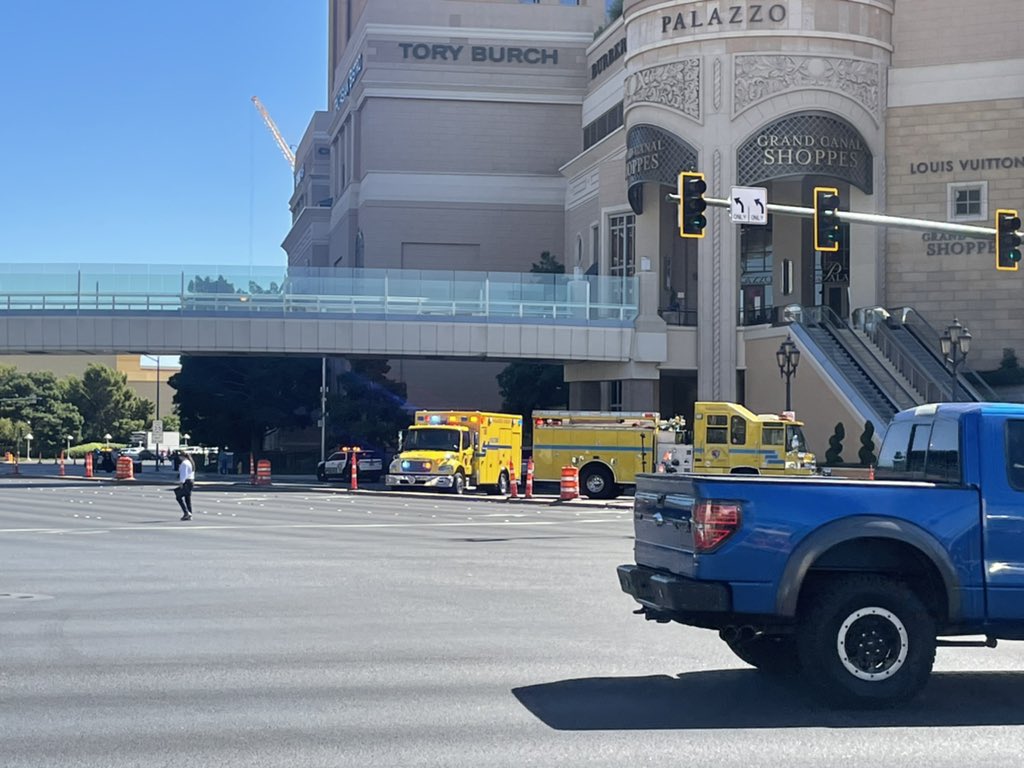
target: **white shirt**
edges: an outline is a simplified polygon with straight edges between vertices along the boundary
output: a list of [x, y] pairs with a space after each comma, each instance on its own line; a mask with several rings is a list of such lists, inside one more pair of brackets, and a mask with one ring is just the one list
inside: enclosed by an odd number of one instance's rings
[[183, 484], [185, 481], [189, 480], [194, 481], [195, 472], [191, 460], [182, 457], [179, 468], [179, 482]]

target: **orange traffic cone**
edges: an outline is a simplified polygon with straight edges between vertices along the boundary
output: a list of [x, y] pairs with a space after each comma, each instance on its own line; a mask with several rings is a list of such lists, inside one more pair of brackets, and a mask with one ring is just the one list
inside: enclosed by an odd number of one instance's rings
[[517, 481], [515, 471], [514, 462], [510, 460], [509, 469], [509, 480], [510, 484], [511, 498], [518, 498], [518, 492]]

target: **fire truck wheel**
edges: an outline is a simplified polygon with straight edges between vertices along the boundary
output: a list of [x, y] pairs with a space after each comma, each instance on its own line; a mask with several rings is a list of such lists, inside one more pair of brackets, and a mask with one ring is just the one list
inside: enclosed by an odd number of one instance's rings
[[611, 499], [618, 495], [618, 490], [611, 472], [607, 467], [599, 464], [592, 464], [583, 468], [580, 473], [580, 486], [585, 495], [593, 499]]
[[464, 493], [466, 485], [465, 476], [461, 470], [458, 470], [453, 477], [453, 482], [451, 487], [451, 491], [453, 494], [460, 495]]
[[500, 474], [496, 488], [497, 495], [507, 495], [510, 491], [510, 484], [508, 474], [503, 471]]

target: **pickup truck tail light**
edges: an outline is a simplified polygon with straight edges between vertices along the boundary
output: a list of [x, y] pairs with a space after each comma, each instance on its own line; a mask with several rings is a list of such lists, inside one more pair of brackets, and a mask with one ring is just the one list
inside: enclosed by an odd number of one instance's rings
[[694, 546], [696, 552], [710, 552], [719, 546], [739, 528], [741, 517], [741, 508], [738, 502], [712, 501], [702, 501], [693, 509], [693, 524]]

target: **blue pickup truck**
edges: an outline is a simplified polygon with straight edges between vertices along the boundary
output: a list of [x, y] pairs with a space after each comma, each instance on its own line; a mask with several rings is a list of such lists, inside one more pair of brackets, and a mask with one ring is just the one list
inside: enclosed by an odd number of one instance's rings
[[907, 700], [920, 691], [930, 675], [937, 646], [995, 646], [998, 639], [1024, 640], [1024, 404], [971, 403], [926, 405], [899, 413], [888, 428], [880, 452], [874, 480], [650, 474], [639, 476], [634, 507], [635, 563], [618, 567], [619, 585], [641, 605], [637, 612], [656, 622], [675, 622], [715, 630], [738, 657], [768, 674], [799, 675], [829, 701], [840, 706], [881, 706]]

